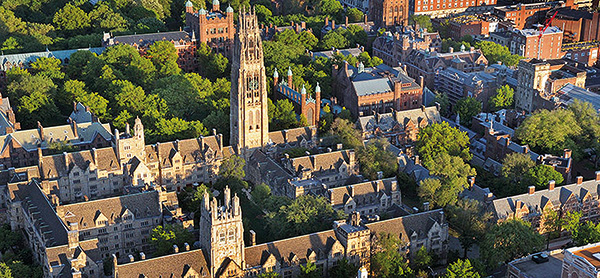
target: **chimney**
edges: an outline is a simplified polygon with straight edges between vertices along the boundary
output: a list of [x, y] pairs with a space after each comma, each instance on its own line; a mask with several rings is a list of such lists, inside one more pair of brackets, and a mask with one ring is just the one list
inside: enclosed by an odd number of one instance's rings
[[368, 20], [366, 13], [364, 15], [364, 24], [367, 24]]
[[44, 141], [44, 131], [43, 127], [39, 121], [37, 121], [39, 135], [41, 140]]
[[71, 124], [72, 126], [73, 133], [75, 138], [78, 138], [79, 137], [78, 134], [77, 124], [75, 120], [72, 120]]
[[383, 179], [383, 171], [378, 171], [377, 174], [377, 179]]
[[472, 45], [470, 48], [470, 52], [476, 51], [475, 50], [475, 49]]
[[215, 137], [217, 134], [217, 133], [216, 129], [213, 128], [212, 131], [212, 133]]
[[449, 53], [453, 53], [454, 51], [453, 47], [449, 47]]
[[177, 245], [173, 245], [173, 249], [174, 253], [178, 253], [179, 251], [179, 249]]
[[252, 246], [256, 245], [256, 232], [254, 230], [250, 230], [250, 246]]
[[555, 186], [555, 182], [554, 180], [550, 180], [548, 183], [548, 190], [550, 191], [554, 190]]
[[420, 165], [420, 162], [419, 155], [415, 155], [414, 160], [415, 165]]
[[139, 253], [140, 257], [141, 260], [145, 260], [146, 258], [145, 253], [143, 252], [141, 252]]
[[403, 64], [402, 67], [403, 71], [407, 74], [409, 74], [407, 72], [407, 68], [406, 64]]
[[125, 132], [126, 136], [131, 136], [130, 130], [130, 126], [129, 123], [126, 123], [126, 127], [124, 128], [126, 128]]
[[570, 149], [564, 149], [564, 156], [562, 157], [567, 158], [571, 158], [572, 152]]
[[577, 185], [581, 185], [583, 181], [583, 177], [582, 176], [578, 176], [577, 175], [576, 180]]
[[354, 187], [355, 186], [351, 185], [349, 186], [348, 186], [350, 193], [351, 197], [354, 197]]
[[533, 195], [535, 192], [535, 186], [529, 186], [528, 189], [528, 193], [529, 195]]
[[331, 29], [334, 30], [335, 28], [335, 20], [332, 20], [331, 23]]
[[345, 16], [345, 26], [347, 29], [348, 25], [348, 16]]
[[185, 251], [189, 251], [190, 249], [190, 245], [186, 242], [185, 244], [184, 242], [184, 247]]
[[474, 184], [475, 186], [475, 177], [473, 176], [468, 178], [469, 186], [470, 189], [473, 188]]
[[69, 166], [70, 162], [69, 163], [68, 154], [67, 152], [63, 152], [63, 156], [65, 161], [65, 166], [68, 170]]
[[134, 262], [134, 256], [130, 254], [128, 255], [129, 261], [130, 262]]
[[360, 212], [356, 211], [353, 211], [351, 217], [351, 225], [356, 227], [360, 226], [360, 222], [361, 218], [360, 216]]
[[424, 78], [423, 76], [419, 76], [419, 84], [421, 88], [424, 88]]
[[327, 16], [325, 19], [325, 26], [328, 26], [329, 24], [329, 19]]
[[343, 148], [343, 144], [342, 143], [338, 143], [336, 147], [337, 147], [337, 150], [342, 150]]
[[596, 171], [595, 173], [596, 177], [595, 179], [596, 181], [600, 181], [600, 171]]
[[423, 205], [423, 211], [429, 211], [430, 207], [430, 203], [428, 202], [424, 202]]

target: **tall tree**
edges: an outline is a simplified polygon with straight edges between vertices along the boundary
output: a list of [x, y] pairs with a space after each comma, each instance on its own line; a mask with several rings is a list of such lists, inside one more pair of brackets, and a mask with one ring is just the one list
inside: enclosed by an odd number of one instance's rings
[[350, 121], [340, 118], [336, 118], [331, 126], [330, 134], [337, 136], [343, 145], [348, 148], [358, 148], [363, 146], [362, 137], [358, 130], [354, 128], [354, 125]]
[[454, 205], [448, 207], [449, 214], [448, 219], [452, 226], [459, 231], [460, 235], [458, 238], [464, 251], [463, 258], [467, 258], [467, 253], [470, 248], [478, 242], [480, 242], [484, 238], [488, 222], [492, 217], [491, 213], [485, 213], [483, 208], [478, 201], [469, 199], [461, 199]]
[[245, 171], [244, 169], [246, 164], [244, 159], [236, 155], [233, 155], [228, 158], [222, 161], [221, 165], [219, 169], [219, 176], [227, 179], [232, 178], [238, 179], [242, 180], [245, 176]]
[[478, 272], [474, 270], [469, 260], [468, 259], [462, 260], [459, 259], [455, 262], [449, 264], [446, 270], [446, 274], [442, 278], [479, 278], [482, 276]]
[[370, 180], [374, 180], [378, 178], [378, 172], [383, 172], [383, 177], [389, 177], [397, 175], [398, 165], [395, 155], [387, 149], [390, 145], [387, 139], [381, 138], [372, 140], [366, 144], [364, 148], [360, 148], [357, 152], [357, 158], [361, 166], [361, 174]]
[[481, 112], [482, 106], [481, 102], [472, 97], [467, 97], [458, 100], [455, 106], [453, 107], [454, 113], [460, 115], [460, 121], [461, 125], [470, 126], [473, 117], [477, 115]]
[[192, 233], [186, 230], [182, 227], [178, 225], [173, 225], [167, 224], [163, 226], [159, 225], [152, 230], [150, 236], [150, 240], [152, 244], [156, 250], [154, 255], [159, 256], [174, 253], [173, 245], [177, 245], [179, 248], [183, 248], [185, 243], [192, 245], [194, 241]]
[[535, 231], [528, 222], [518, 219], [509, 219], [498, 224], [492, 227], [490, 231], [486, 234], [485, 238], [480, 247], [482, 257], [494, 268], [500, 262], [506, 262], [529, 254], [541, 250], [545, 242], [544, 237]]
[[181, 70], [177, 63], [178, 55], [177, 51], [174, 46], [174, 44], [168, 41], [157, 41], [150, 45], [147, 50], [145, 56], [151, 60], [154, 65], [158, 70], [158, 73], [162, 76], [169, 76], [181, 73]]
[[300, 273], [299, 277], [302, 278], [317, 278], [322, 277], [321, 272], [322, 272], [320, 268], [316, 266], [316, 264], [310, 261], [305, 264], [307, 265], [300, 265], [301, 270]]
[[559, 154], [563, 152], [563, 149], [568, 148], [573, 145], [573, 137], [578, 136], [582, 133], [582, 129], [577, 122], [574, 114], [571, 110], [563, 109], [558, 109], [553, 111], [543, 110], [539, 110], [535, 112], [524, 121], [515, 132], [515, 136], [524, 144], [528, 144], [533, 150], [543, 153], [548, 153]]
[[548, 187], [548, 182], [552, 180], [557, 184], [561, 184], [564, 180], [562, 174], [556, 171], [552, 166], [546, 165], [541, 165], [541, 164], [529, 169], [526, 174], [526, 180], [528, 184], [533, 185], [538, 189], [543, 189]]
[[69, 3], [68, 3], [54, 15], [53, 22], [59, 30], [70, 31], [78, 31], [78, 33], [83, 33], [83, 30], [90, 27], [90, 19], [87, 13], [78, 7]]
[[399, 250], [403, 243], [397, 235], [386, 233], [377, 234], [377, 243], [381, 250], [371, 256], [371, 270], [375, 277], [385, 278], [402, 277], [410, 277], [414, 276], [414, 271], [409, 266], [406, 259], [399, 251]]
[[355, 277], [359, 269], [359, 267], [351, 263], [345, 258], [340, 260], [339, 260], [336, 265], [332, 267], [329, 271], [329, 274], [331, 278], [344, 278]]
[[466, 133], [461, 131], [456, 128], [452, 127], [446, 122], [436, 123], [427, 126], [421, 130], [420, 130], [416, 144], [417, 149], [419, 154], [422, 158], [425, 167], [429, 168], [437, 163], [433, 160], [440, 154], [445, 153], [454, 156], [458, 156], [465, 160], [470, 160], [471, 156], [468, 147], [469, 143], [469, 139]]
[[489, 106], [492, 111], [496, 111], [502, 109], [507, 109], [512, 107], [514, 102], [514, 90], [508, 85], [504, 85], [497, 89], [496, 90], [496, 94], [489, 99]]

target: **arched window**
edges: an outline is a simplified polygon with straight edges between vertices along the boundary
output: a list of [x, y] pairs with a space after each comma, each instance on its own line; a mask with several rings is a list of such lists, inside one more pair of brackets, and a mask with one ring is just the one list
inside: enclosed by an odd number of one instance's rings
[[253, 130], [254, 121], [253, 120], [253, 111], [249, 111], [248, 114], [249, 130]]
[[255, 119], [256, 129], [260, 129], [260, 124], [261, 122], [260, 117], [260, 113], [261, 115], [260, 111], [256, 111], [255, 115]]

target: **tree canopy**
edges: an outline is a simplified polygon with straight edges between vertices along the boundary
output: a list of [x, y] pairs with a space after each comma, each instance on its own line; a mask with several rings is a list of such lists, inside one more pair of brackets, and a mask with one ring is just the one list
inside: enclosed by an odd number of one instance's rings
[[449, 264], [446, 270], [446, 274], [442, 278], [479, 278], [482, 276], [478, 272], [473, 269], [471, 263], [468, 259], [464, 260], [459, 259], [455, 262]]
[[507, 85], [504, 85], [497, 89], [496, 90], [496, 94], [489, 99], [488, 103], [489, 107], [492, 111], [496, 111], [501, 109], [505, 109], [512, 108], [514, 103], [514, 89]]
[[184, 248], [184, 244], [187, 243], [191, 246], [195, 240], [193, 238], [193, 234], [185, 229], [178, 225], [173, 225], [167, 224], [163, 226], [160, 225], [155, 227], [151, 232], [150, 236], [150, 240], [155, 249], [154, 255], [159, 256], [174, 253], [173, 246], [176, 245], [180, 248]]
[[495, 267], [500, 262], [506, 262], [539, 251], [543, 247], [545, 242], [544, 237], [535, 231], [533, 229], [529, 223], [519, 219], [509, 219], [498, 224], [492, 227], [486, 235], [484, 240], [480, 245], [481, 255], [490, 265]]
[[428, 169], [436, 163], [434, 160], [437, 156], [444, 153], [452, 156], [456, 156], [460, 157], [464, 160], [470, 160], [471, 156], [468, 149], [469, 139], [466, 133], [461, 131], [456, 128], [452, 127], [446, 122], [430, 124], [419, 131], [416, 148], [423, 161], [424, 166], [428, 168]]
[[521, 143], [529, 145], [535, 152], [544, 153], [559, 154], [563, 152], [563, 149], [572, 147], [575, 148], [574, 139], [582, 134], [582, 130], [578, 123], [572, 110], [566, 109], [558, 109], [553, 111], [543, 110], [539, 110], [535, 112], [524, 121], [515, 132], [516, 137]]
[[473, 117], [477, 115], [481, 112], [482, 106], [481, 102], [472, 97], [467, 97], [458, 100], [456, 104], [453, 108], [454, 113], [460, 115], [460, 125], [470, 126]]

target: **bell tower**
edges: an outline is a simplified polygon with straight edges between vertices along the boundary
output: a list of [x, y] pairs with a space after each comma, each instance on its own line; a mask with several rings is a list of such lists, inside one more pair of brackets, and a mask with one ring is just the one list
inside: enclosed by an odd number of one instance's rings
[[239, 202], [239, 198], [235, 193], [232, 199], [229, 187], [227, 186], [223, 192], [223, 202], [221, 206], [214, 196], [211, 201], [208, 192], [205, 192], [201, 203], [200, 232], [200, 240], [201, 248], [205, 251], [208, 258], [211, 277], [223, 277], [224, 272], [226, 277], [242, 277], [245, 266], [242, 213]]
[[244, 157], [250, 154], [248, 151], [265, 145], [268, 141], [268, 111], [267, 88], [261, 37], [256, 15], [253, 7], [252, 11], [241, 10], [239, 14], [239, 21], [234, 43], [231, 78], [230, 113], [230, 145]]

